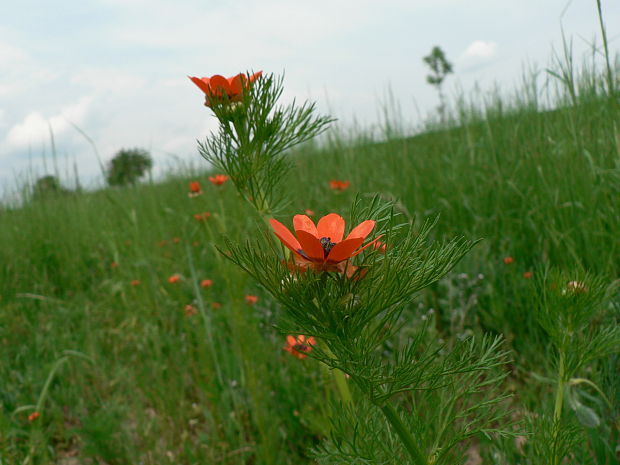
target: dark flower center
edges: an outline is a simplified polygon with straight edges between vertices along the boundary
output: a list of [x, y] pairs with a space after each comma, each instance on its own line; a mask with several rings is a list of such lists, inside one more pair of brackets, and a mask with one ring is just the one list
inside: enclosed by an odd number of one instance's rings
[[332, 248], [337, 244], [333, 242], [331, 242], [331, 237], [324, 237], [320, 239], [320, 242], [324, 250], [324, 257], [327, 257]]

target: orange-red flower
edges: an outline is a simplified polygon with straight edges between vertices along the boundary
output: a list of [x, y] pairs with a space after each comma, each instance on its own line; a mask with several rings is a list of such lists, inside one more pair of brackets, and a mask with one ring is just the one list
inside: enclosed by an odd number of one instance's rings
[[503, 259], [504, 264], [509, 265], [513, 263], [514, 261], [513, 257], [509, 256], [505, 257]]
[[172, 284], [174, 284], [180, 281], [181, 277], [179, 276], [181, 275], [176, 274], [172, 275], [168, 278], [168, 282]]
[[215, 75], [211, 77], [189, 77], [191, 81], [195, 83], [205, 94], [205, 106], [211, 107], [213, 98], [221, 100], [226, 96], [228, 101], [233, 102], [241, 101], [243, 98], [243, 92], [251, 86], [261, 75], [262, 70], [250, 76], [248, 81], [248, 76], [242, 73], [228, 78], [219, 75]]
[[286, 339], [286, 344], [283, 349], [299, 359], [303, 359], [307, 357], [306, 354], [310, 352], [315, 344], [315, 340], [314, 337], [309, 337], [306, 341], [306, 337], [303, 335], [299, 335], [296, 337], [292, 335], [288, 335]]
[[185, 315], [189, 317], [194, 315], [199, 312], [198, 311], [197, 309], [194, 305], [189, 304], [185, 305], [184, 310]]
[[381, 253], [385, 253], [388, 245], [380, 241], [378, 241], [373, 244], [373, 248], [376, 250], [380, 251]]
[[329, 187], [333, 190], [339, 191], [343, 191], [347, 189], [350, 185], [350, 181], [334, 180], [330, 180], [329, 183]]
[[202, 288], [207, 288], [211, 287], [213, 283], [212, 280], [208, 279], [203, 279], [200, 284]]
[[253, 305], [257, 303], [258, 299], [258, 297], [254, 295], [246, 295], [245, 298], [245, 300], [248, 304]]
[[208, 218], [210, 218], [211, 214], [210, 212], [204, 212], [200, 213], [197, 213], [193, 215], [194, 219], [198, 221], [207, 221]]
[[191, 197], [195, 197], [202, 194], [202, 192], [200, 184], [198, 181], [193, 181], [189, 183], [189, 191], [188, 196]]
[[36, 411], [32, 413], [28, 416], [28, 421], [31, 422], [35, 421], [36, 419], [40, 417], [40, 413], [37, 411]]
[[220, 186], [226, 182], [229, 178], [227, 175], [221, 174], [220, 174], [213, 176], [209, 176], [209, 180], [213, 185]]
[[139, 286], [141, 284], [140, 280], [135, 279], [133, 280], [132, 280], [130, 284], [135, 287], [135, 286]]
[[533, 272], [531, 271], [527, 271], [523, 273], [523, 277], [526, 279], [528, 279], [532, 278], [533, 274]]
[[374, 228], [375, 220], [366, 220], [351, 230], [347, 237], [343, 240], [345, 228], [345, 220], [339, 215], [334, 212], [323, 217], [318, 221], [317, 226], [307, 215], [295, 215], [293, 221], [296, 237], [281, 223], [274, 219], [270, 219], [270, 223], [276, 235], [286, 247], [292, 251], [297, 264], [304, 266], [310, 266], [319, 271], [336, 271], [343, 272], [346, 267], [345, 261], [358, 254], [379, 239], [381, 235], [362, 247], [362, 243]]
[[306, 209], [305, 212], [306, 215], [310, 216], [314, 216], [315, 214], [315, 212], [314, 211], [310, 209]]

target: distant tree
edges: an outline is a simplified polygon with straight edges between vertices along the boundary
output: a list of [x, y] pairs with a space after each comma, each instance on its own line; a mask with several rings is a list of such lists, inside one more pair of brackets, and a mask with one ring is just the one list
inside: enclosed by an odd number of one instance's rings
[[39, 200], [44, 198], [61, 194], [65, 194], [69, 192], [68, 190], [61, 185], [57, 177], [52, 175], [47, 175], [38, 179], [33, 186], [32, 195], [32, 200]]
[[442, 49], [438, 46], [434, 46], [429, 55], [423, 58], [423, 61], [431, 68], [431, 74], [427, 75], [427, 82], [436, 88], [439, 96], [440, 103], [439, 110], [442, 121], [444, 121], [445, 115], [445, 99], [442, 90], [442, 84], [448, 74], [453, 73], [452, 64], [447, 59]]
[[143, 149], [136, 148], [132, 149], [122, 149], [109, 161], [107, 172], [107, 181], [110, 186], [118, 186], [130, 184], [135, 184], [146, 172], [152, 168], [153, 162], [149, 152]]

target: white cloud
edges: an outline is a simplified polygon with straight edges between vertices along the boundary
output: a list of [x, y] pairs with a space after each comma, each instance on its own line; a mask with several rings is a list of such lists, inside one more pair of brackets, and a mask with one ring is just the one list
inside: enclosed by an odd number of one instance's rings
[[71, 78], [71, 83], [87, 86], [93, 88], [98, 91], [121, 91], [134, 90], [140, 88], [145, 85], [145, 80], [140, 77], [120, 71], [109, 69], [85, 69]]
[[71, 127], [69, 121], [75, 124], [80, 124], [85, 118], [88, 112], [89, 107], [92, 101], [92, 97], [84, 97], [74, 104], [65, 107], [56, 115], [46, 118], [39, 112], [32, 112], [26, 116], [22, 122], [14, 125], [8, 132], [6, 139], [7, 143], [15, 148], [45, 141], [49, 139], [50, 135], [50, 127], [56, 137], [62, 134]]
[[4, 68], [6, 66], [14, 65], [18, 63], [27, 61], [29, 58], [26, 52], [21, 49], [10, 44], [9, 43], [0, 41], [0, 67]]
[[497, 51], [497, 43], [493, 41], [474, 40], [466, 49], [460, 56], [459, 59], [461, 61], [472, 59], [487, 59], [491, 58], [496, 55]]

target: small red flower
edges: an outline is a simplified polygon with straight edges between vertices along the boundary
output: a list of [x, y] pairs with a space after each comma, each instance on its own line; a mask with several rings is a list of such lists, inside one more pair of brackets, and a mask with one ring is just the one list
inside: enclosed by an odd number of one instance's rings
[[217, 302], [212, 302], [211, 305], [213, 309], [220, 309], [221, 307], [221, 303]]
[[133, 280], [132, 280], [130, 284], [135, 287], [140, 285], [141, 284], [140, 280], [135, 279]]
[[189, 191], [188, 196], [190, 197], [194, 197], [198, 196], [202, 194], [202, 190], [199, 182], [197, 181], [193, 181], [189, 183]]
[[40, 417], [40, 413], [37, 411], [35, 411], [28, 416], [28, 420], [29, 422], [33, 422], [34, 421]]
[[306, 337], [303, 335], [299, 335], [296, 337], [292, 335], [288, 335], [286, 339], [286, 344], [283, 349], [299, 359], [303, 359], [307, 357], [306, 354], [310, 352], [315, 344], [316, 343], [314, 337], [309, 337], [306, 341]]
[[523, 273], [523, 278], [528, 279], [532, 278], [533, 276], [533, 272], [531, 271], [527, 271]]
[[246, 303], [253, 305], [257, 303], [258, 299], [258, 297], [254, 295], [246, 295], [245, 298]]
[[514, 261], [513, 257], [509, 256], [505, 257], [503, 259], [504, 264], [509, 265], [513, 263]]
[[185, 304], [184, 311], [185, 315], [189, 317], [194, 315], [198, 313], [198, 312], [197, 308], [194, 305], [188, 304], [186, 306]]
[[118, 263], [114, 261], [110, 263], [110, 265], [112, 269], [116, 269], [118, 267]]
[[208, 279], [203, 279], [200, 284], [202, 288], [207, 288], [211, 287], [213, 283], [212, 280]]
[[215, 75], [211, 77], [189, 77], [191, 81], [195, 83], [205, 94], [205, 106], [211, 107], [213, 99], [224, 101], [224, 97], [230, 102], [237, 102], [242, 100], [244, 91], [250, 87], [263, 73], [260, 71], [248, 77], [248, 76], [242, 73], [232, 77], [226, 78], [220, 75]]
[[168, 279], [168, 282], [172, 284], [178, 283], [179, 282], [181, 278], [180, 275], [177, 274], [173, 274], [175, 275], [171, 275]]
[[332, 213], [322, 217], [316, 225], [307, 215], [295, 215], [293, 221], [296, 237], [281, 223], [273, 218], [269, 220], [274, 232], [284, 245], [292, 251], [297, 264], [303, 267], [309, 266], [319, 271], [335, 271], [342, 272], [346, 269], [349, 275], [351, 266], [347, 266], [346, 261], [358, 254], [378, 240], [381, 236], [362, 246], [363, 242], [374, 228], [375, 220], [366, 220], [351, 230], [347, 237], [343, 240], [345, 228], [345, 220], [338, 214]]
[[211, 213], [209, 212], [204, 212], [200, 213], [197, 213], [193, 215], [194, 219], [198, 221], [207, 221], [207, 220], [211, 215]]
[[329, 183], [329, 187], [333, 190], [339, 191], [343, 191], [347, 189], [350, 185], [350, 181], [334, 180], [330, 180]]
[[220, 174], [213, 176], [209, 176], [209, 180], [213, 185], [220, 186], [224, 184], [229, 178], [227, 175]]
[[387, 244], [384, 243], [380, 241], [378, 241], [373, 244], [373, 248], [376, 250], [378, 250], [382, 253], [384, 253], [386, 252]]
[[315, 212], [314, 211], [310, 209], [306, 209], [305, 212], [306, 215], [309, 216], [314, 216], [315, 214]]

